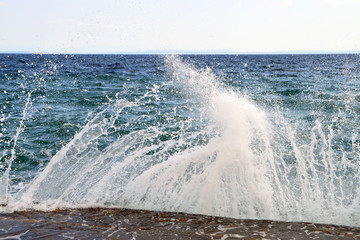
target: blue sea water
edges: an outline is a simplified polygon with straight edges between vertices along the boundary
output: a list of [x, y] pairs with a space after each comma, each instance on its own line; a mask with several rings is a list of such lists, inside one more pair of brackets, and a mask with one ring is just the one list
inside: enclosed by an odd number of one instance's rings
[[360, 55], [199, 55], [177, 56], [147, 55], [42, 55], [0, 54], [0, 190], [1, 212], [30, 209], [52, 210], [58, 208], [91, 207], [111, 207], [183, 212], [239, 218], [265, 219], [327, 223], [360, 226], [360, 135]]

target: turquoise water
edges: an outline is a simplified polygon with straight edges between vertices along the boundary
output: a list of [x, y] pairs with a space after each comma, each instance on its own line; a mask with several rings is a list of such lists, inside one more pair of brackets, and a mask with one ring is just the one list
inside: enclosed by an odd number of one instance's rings
[[50, 210], [58, 208], [89, 207], [111, 207], [183, 212], [240, 218], [304, 221], [360, 226], [360, 199], [359, 184], [360, 144], [359, 140], [360, 82], [359, 55], [200, 55], [196, 56], [108, 55], [11, 55], [1, 54], [0, 59], [0, 103], [1, 211], [32, 209]]

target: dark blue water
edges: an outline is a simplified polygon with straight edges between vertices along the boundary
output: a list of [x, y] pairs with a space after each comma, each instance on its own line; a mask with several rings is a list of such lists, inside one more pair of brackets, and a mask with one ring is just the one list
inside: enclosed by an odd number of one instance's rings
[[167, 211], [178, 211], [239, 218], [254, 218], [321, 222], [360, 226], [360, 173], [359, 113], [360, 109], [360, 55], [199, 55], [189, 56], [121, 55], [13, 55], [0, 54], [0, 158], [1, 180], [0, 199], [4, 205], [2, 211], [11, 211], [30, 208], [50, 210], [59, 207], [120, 207]]

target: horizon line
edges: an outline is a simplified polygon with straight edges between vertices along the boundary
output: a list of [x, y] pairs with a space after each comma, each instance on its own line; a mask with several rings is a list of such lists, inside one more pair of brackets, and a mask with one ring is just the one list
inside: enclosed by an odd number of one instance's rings
[[169, 55], [173, 54], [180, 55], [295, 55], [318, 54], [360, 54], [360, 50], [336, 51], [309, 50], [281, 51], [266, 51], [262, 52], [244, 51], [220, 50], [199, 50], [201, 51], [193, 50], [132, 50], [128, 51], [88, 52], [64, 52], [32, 51], [0, 51], [0, 54], [45, 54], [64, 55], [68, 54], [77, 55]]

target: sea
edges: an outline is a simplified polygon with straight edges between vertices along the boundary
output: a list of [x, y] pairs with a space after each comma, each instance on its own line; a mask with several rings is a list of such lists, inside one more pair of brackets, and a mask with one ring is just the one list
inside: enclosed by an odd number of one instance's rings
[[277, 55], [132, 55], [0, 54], [0, 212], [5, 214], [27, 210], [54, 211], [87, 208], [135, 209], [162, 212], [178, 212], [230, 218], [330, 224], [360, 227], [360, 54]]

